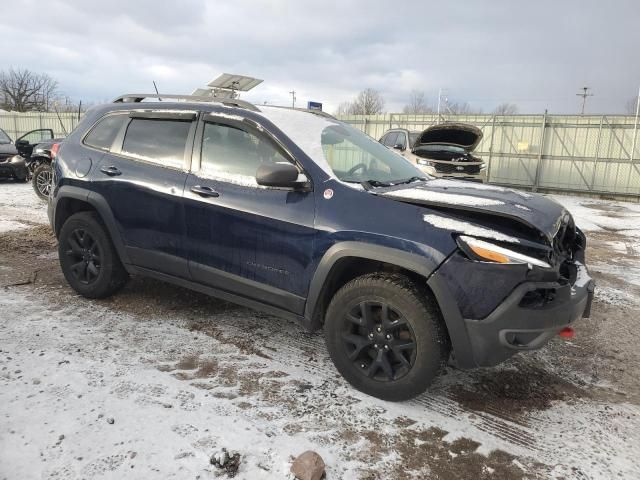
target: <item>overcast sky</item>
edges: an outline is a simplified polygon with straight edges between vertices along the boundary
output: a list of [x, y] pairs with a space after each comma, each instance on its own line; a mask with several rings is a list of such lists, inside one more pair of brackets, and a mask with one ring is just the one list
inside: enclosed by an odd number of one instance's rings
[[514, 102], [522, 112], [578, 113], [581, 99], [575, 95], [583, 85], [591, 87], [594, 95], [587, 100], [587, 113], [622, 113], [640, 85], [640, 0], [466, 1], [282, 1], [130, 0], [4, 1], [2, 7], [0, 69], [24, 68], [47, 73], [59, 81], [61, 91], [73, 98], [93, 102], [107, 101], [123, 93], [153, 91], [152, 79], [164, 93], [188, 93], [224, 72], [251, 75], [265, 80], [263, 84], [241, 97], [258, 103], [290, 104], [289, 90], [296, 89], [299, 106], [310, 100], [321, 101], [331, 113], [339, 102], [353, 98], [361, 88], [372, 87], [384, 94], [387, 111], [400, 111], [412, 89], [422, 90], [433, 105], [441, 87], [451, 101], [465, 101], [488, 112], [501, 102]]

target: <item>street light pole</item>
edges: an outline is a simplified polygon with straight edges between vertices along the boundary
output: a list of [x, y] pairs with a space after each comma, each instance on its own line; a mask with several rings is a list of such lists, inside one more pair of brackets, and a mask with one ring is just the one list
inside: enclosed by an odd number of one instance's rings
[[288, 93], [292, 96], [292, 108], [296, 109], [295, 108], [296, 96], [295, 94], [296, 94], [295, 90], [293, 90]]

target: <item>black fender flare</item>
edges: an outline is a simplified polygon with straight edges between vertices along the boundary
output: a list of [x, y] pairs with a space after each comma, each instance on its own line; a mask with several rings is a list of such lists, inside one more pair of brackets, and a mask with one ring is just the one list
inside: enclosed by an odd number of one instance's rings
[[309, 329], [313, 330], [320, 327], [318, 319], [314, 315], [323, 287], [333, 268], [339, 260], [348, 257], [376, 260], [391, 264], [419, 274], [426, 279], [426, 286], [431, 290], [439, 307], [449, 334], [455, 356], [456, 363], [462, 368], [471, 368], [476, 366], [473, 357], [471, 344], [464, 320], [456, 301], [444, 279], [438, 274], [437, 269], [446, 258], [443, 254], [440, 258], [433, 258], [393, 248], [367, 243], [351, 241], [344, 241], [336, 244], [329, 248], [320, 261], [310, 284], [304, 315], [305, 321]]
[[131, 263], [119, 233], [115, 219], [106, 199], [101, 195], [97, 193], [83, 188], [70, 185], [63, 185], [56, 192], [53, 209], [53, 224], [56, 236], [60, 233], [55, 229], [59, 222], [57, 218], [58, 212], [57, 206], [59, 201], [67, 198], [81, 201], [86, 203], [93, 207], [100, 216], [106, 227], [122, 263], [126, 266]]

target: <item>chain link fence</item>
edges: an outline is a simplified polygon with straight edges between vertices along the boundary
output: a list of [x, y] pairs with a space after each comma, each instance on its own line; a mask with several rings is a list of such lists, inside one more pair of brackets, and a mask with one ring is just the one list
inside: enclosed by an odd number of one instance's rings
[[508, 186], [525, 187], [533, 190], [581, 192], [603, 195], [629, 196], [640, 201], [640, 145], [638, 127], [633, 116], [609, 115], [595, 116], [535, 115], [449, 115], [445, 116], [431, 115], [386, 114], [366, 116], [340, 116], [341, 120], [351, 124], [378, 140], [389, 128], [403, 128], [420, 131], [439, 122], [452, 121], [472, 124], [483, 130], [483, 138], [474, 153], [487, 161], [489, 182]]

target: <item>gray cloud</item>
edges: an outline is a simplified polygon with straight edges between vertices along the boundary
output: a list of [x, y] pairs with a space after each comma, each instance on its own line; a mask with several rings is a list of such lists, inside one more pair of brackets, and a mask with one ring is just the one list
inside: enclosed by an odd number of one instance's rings
[[[594, 88], [588, 109], [592, 112], [620, 112], [625, 102], [637, 92], [640, 76], [637, 48], [640, 43], [637, 20], [640, 9], [636, 1], [536, 1], [400, 2], [380, 1], [327, 2], [255, 1], [213, 2], [202, 0], [171, 2], [147, 0], [134, 2], [121, 0], [101, 1], [62, 0], [47, 2], [29, 1], [4, 5], [0, 25], [3, 41], [0, 68], [24, 67], [51, 74], [68, 95], [88, 101], [106, 100], [128, 91], [149, 91], [155, 79], [163, 91], [188, 92], [223, 72], [246, 73], [266, 80], [245, 98], [258, 102], [288, 103], [288, 91], [295, 87], [300, 103], [310, 99], [323, 101], [331, 108], [369, 86], [383, 91], [389, 110], [400, 110], [411, 89], [423, 90], [433, 104], [439, 88], [445, 88], [449, 97], [489, 110], [501, 102], [515, 102], [523, 112], [576, 112], [580, 101], [575, 94], [583, 84]], [[24, 12], [32, 12], [33, 29], [25, 29]]]

